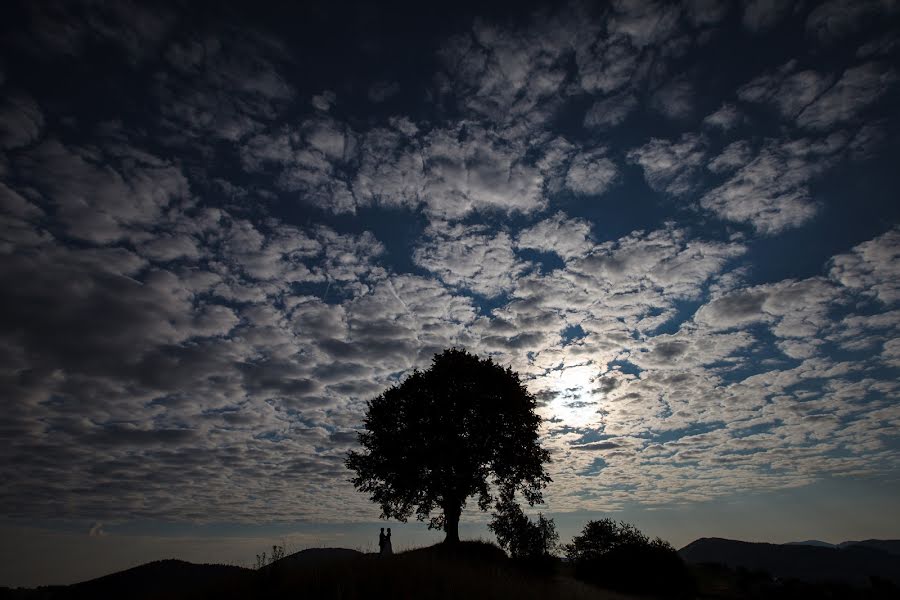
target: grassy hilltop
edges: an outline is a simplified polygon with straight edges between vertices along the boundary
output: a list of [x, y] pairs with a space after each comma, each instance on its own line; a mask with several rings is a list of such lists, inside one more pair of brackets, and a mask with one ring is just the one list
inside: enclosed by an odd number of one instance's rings
[[[290, 598], [335, 600], [376, 599], [427, 599], [614, 600], [649, 598], [701, 598], [727, 600], [829, 598], [897, 598], [898, 586], [888, 580], [876, 578], [866, 584], [778, 578], [764, 571], [707, 562], [688, 562], [688, 585], [666, 573], [664, 563], [650, 564], [631, 551], [598, 566], [597, 572], [581, 573], [572, 565], [556, 558], [527, 562], [513, 560], [495, 544], [479, 541], [464, 541], [457, 544], [442, 544], [410, 550], [386, 557], [338, 548], [317, 548], [300, 551], [258, 569], [219, 565], [199, 565], [176, 560], [157, 561], [79, 584], [24, 590], [0, 589], [0, 600], [101, 600], [107, 598], [140, 600]], [[624, 592], [646, 588], [650, 579], [658, 593], [650, 596]], [[746, 543], [723, 540], [738, 545]]]
[[0, 590], [0, 599], [57, 600], [128, 598], [133, 600], [287, 598], [351, 600], [381, 598], [397, 600], [410, 599], [492, 598], [594, 600], [615, 600], [629, 597], [582, 583], [552, 568], [517, 564], [495, 545], [486, 542], [464, 541], [453, 547], [440, 544], [399, 553], [387, 558], [343, 549], [314, 549], [298, 552], [258, 570], [216, 565], [195, 565], [181, 561], [159, 561], [75, 585], [37, 588], [33, 590]]

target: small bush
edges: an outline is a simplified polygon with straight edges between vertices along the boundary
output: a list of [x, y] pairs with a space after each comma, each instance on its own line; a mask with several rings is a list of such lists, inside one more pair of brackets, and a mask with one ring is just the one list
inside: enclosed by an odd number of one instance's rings
[[267, 555], [266, 552], [256, 555], [256, 561], [254, 567], [257, 571], [284, 558], [285, 554], [284, 545], [273, 545], [271, 555]]
[[589, 521], [585, 526], [581, 535], [574, 537], [571, 543], [565, 546], [565, 552], [568, 559], [575, 564], [588, 560], [598, 558], [617, 547], [622, 546], [645, 546], [650, 544], [649, 538], [634, 526], [623, 521], [617, 521], [606, 519]]
[[488, 527], [495, 535], [500, 546], [509, 552], [512, 558], [522, 561], [539, 562], [552, 562], [558, 547], [558, 536], [554, 521], [539, 513], [536, 521], [531, 520], [513, 499], [505, 496], [497, 505], [493, 518]]
[[690, 597], [694, 592], [694, 582], [687, 567], [670, 544], [659, 538], [651, 540], [633, 525], [621, 521], [617, 522], [610, 519], [605, 519], [598, 521], [590, 521], [579, 536], [575, 536], [570, 544], [565, 545], [566, 556], [574, 565], [576, 577], [583, 581], [622, 592], [660, 595], [666, 597]]
[[694, 588], [693, 580], [687, 567], [674, 550], [648, 544], [649, 545], [622, 545], [611, 550], [604, 555], [577, 563], [575, 569], [575, 576], [583, 581], [618, 591], [631, 593], [660, 595], [666, 597], [688, 597], [692, 595]]

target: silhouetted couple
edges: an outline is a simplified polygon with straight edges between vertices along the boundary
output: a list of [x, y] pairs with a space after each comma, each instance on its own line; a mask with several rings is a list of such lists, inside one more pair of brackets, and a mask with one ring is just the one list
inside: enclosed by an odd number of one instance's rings
[[379, 535], [379, 547], [381, 556], [388, 556], [392, 555], [391, 532], [390, 528], [387, 529], [387, 533], [385, 535], [385, 529], [381, 527], [381, 531]]

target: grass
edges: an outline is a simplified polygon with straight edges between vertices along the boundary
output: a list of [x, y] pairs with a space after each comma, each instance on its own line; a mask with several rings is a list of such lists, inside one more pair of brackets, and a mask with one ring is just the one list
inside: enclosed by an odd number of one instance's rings
[[[453, 545], [437, 545], [406, 550], [389, 557], [337, 549], [311, 549], [312, 554], [288, 556], [281, 562], [256, 570], [210, 565], [194, 565], [180, 561], [159, 561], [78, 585], [24, 590], [0, 589], [0, 600], [61, 600], [119, 598], [143, 600], [191, 598], [220, 600], [264, 598], [343, 600], [366, 599], [441, 599], [590, 600], [627, 600], [641, 597], [607, 590], [575, 579], [572, 566], [560, 561], [526, 564], [511, 560], [496, 544], [480, 541], [468, 541]], [[692, 565], [691, 572], [698, 585], [698, 598], [728, 600], [835, 598], [888, 599], [897, 597], [897, 587], [886, 582], [863, 589], [842, 585], [808, 584], [797, 582], [777, 582], [764, 574], [707, 565]], [[650, 564], [639, 570], [641, 577], [660, 577]]]
[[230, 589], [225, 597], [312, 598], [343, 600], [361, 598], [419, 599], [423, 598], [444, 599], [466, 598], [474, 600], [492, 598], [540, 599], [559, 598], [569, 600], [615, 600], [629, 597], [581, 583], [564, 572], [538, 574], [529, 572], [509, 559], [501, 549], [490, 543], [469, 541], [450, 548], [442, 544], [403, 552], [385, 558], [375, 555], [363, 555], [353, 559], [318, 565], [314, 568], [260, 572], [241, 589]]

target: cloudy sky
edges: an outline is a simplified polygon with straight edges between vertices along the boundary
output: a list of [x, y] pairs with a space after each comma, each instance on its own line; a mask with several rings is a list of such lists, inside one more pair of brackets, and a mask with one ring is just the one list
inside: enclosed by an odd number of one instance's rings
[[[680, 4], [630, 0], [603, 7], [582, 4], [464, 9], [458, 4], [389, 10], [327, 2], [259, 12], [259, 2], [201, 10], [194, 2], [155, 6], [118, 2], [4, 2], [0, 40], [0, 521], [0, 585], [71, 582], [164, 556], [249, 563], [268, 544], [366, 546], [377, 531], [378, 509], [350, 487], [343, 464], [367, 400], [453, 344], [517, 369], [540, 400], [544, 444], [554, 456], [544, 511], [556, 517], [564, 542], [592, 516], [626, 518], [680, 546], [704, 534], [772, 541], [900, 537], [894, 501], [900, 492], [900, 203], [899, 194], [900, 6], [892, 0], [808, 2], [687, 0]], [[430, 541], [424, 525], [391, 523], [399, 546]], [[472, 506], [463, 515], [463, 534], [490, 536]]]

